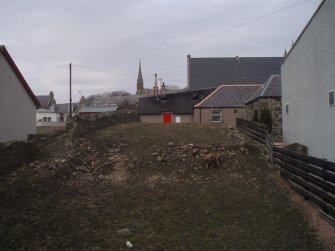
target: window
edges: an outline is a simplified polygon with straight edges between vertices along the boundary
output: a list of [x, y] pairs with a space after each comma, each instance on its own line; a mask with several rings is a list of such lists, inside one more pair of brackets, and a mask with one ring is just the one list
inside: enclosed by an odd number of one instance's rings
[[234, 109], [234, 113], [237, 113], [237, 109]]
[[289, 114], [289, 104], [286, 104], [285, 106], [285, 110], [286, 114]]
[[334, 97], [335, 95], [334, 96], [335, 91], [330, 91], [329, 94], [329, 105], [331, 106], [335, 106], [334, 98], [335, 99]]
[[43, 117], [43, 122], [51, 122], [51, 117]]
[[222, 115], [220, 110], [212, 110], [212, 122], [221, 122], [222, 120]]

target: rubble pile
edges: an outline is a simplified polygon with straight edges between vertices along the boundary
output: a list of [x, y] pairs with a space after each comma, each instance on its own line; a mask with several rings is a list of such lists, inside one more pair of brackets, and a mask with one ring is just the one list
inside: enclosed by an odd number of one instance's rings
[[[143, 182], [155, 183], [164, 182], [186, 182], [189, 178], [193, 180], [206, 180], [211, 173], [216, 173], [227, 176], [239, 170], [240, 166], [238, 156], [252, 154], [250, 141], [239, 134], [229, 131], [225, 142], [192, 143], [186, 139], [170, 141], [165, 141], [161, 139], [153, 144], [147, 144], [143, 145], [133, 142], [131, 136], [121, 134], [115, 131], [107, 136], [99, 133], [77, 136], [71, 131], [65, 134], [36, 143], [42, 156], [22, 167], [30, 171], [37, 176], [42, 172], [49, 172], [52, 177], [58, 177], [66, 181], [70, 187], [74, 184], [74, 180], [96, 181], [102, 183], [111, 183], [121, 185], [139, 176], [144, 176]], [[145, 139], [138, 140], [142, 142], [150, 140], [150, 136]], [[43, 152], [48, 153], [43, 156]]]

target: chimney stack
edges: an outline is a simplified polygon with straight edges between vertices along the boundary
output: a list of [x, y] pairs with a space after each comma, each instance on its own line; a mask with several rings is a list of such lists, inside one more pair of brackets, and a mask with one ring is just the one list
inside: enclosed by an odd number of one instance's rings
[[153, 89], [153, 93], [154, 95], [158, 95], [158, 91], [157, 78], [157, 73], [155, 73], [155, 77]]
[[191, 66], [190, 62], [191, 60], [191, 55], [187, 55], [187, 88], [190, 89], [190, 82]]

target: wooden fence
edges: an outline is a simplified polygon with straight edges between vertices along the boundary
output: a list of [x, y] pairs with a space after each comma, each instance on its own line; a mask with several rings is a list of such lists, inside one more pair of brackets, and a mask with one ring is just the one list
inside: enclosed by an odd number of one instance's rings
[[268, 127], [264, 124], [237, 118], [236, 123], [238, 129], [244, 133], [245, 133], [255, 140], [265, 145], [269, 154], [269, 156], [271, 160], [272, 163], [273, 159], [273, 144], [270, 136], [267, 129]]
[[265, 126], [255, 122], [238, 119], [237, 122], [237, 128], [241, 131], [247, 134], [252, 138], [264, 144], [270, 152], [269, 148], [271, 144], [272, 162], [279, 169], [282, 176], [286, 178], [292, 187], [302, 194], [305, 198], [310, 200], [316, 204], [320, 209], [321, 215], [330, 223], [335, 227], [335, 163], [302, 154], [283, 148], [274, 147], [269, 137]]

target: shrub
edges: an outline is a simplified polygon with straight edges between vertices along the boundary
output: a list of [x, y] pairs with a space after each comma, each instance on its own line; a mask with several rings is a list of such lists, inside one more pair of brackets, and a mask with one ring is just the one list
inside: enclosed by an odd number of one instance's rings
[[254, 122], [258, 122], [259, 120], [258, 110], [254, 110], [252, 119]]
[[265, 108], [261, 110], [259, 122], [267, 125], [268, 126], [268, 130], [270, 134], [272, 130], [272, 118], [271, 111], [267, 108]]

